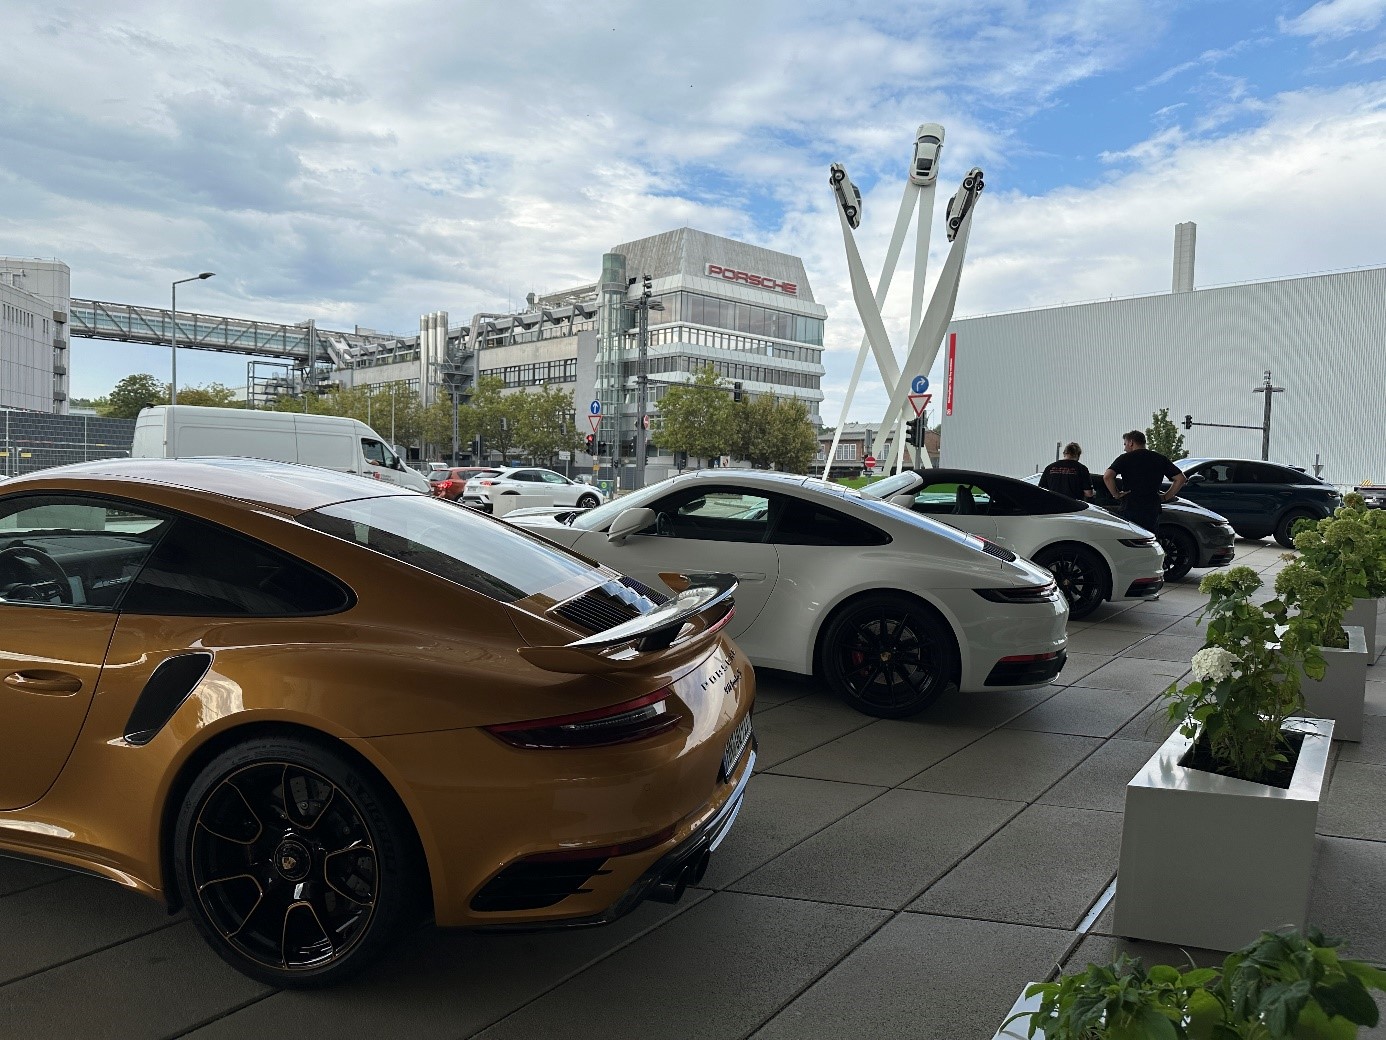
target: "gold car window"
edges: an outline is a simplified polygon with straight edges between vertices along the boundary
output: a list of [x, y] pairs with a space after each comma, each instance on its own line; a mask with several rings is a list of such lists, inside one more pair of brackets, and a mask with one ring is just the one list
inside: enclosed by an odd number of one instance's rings
[[0, 602], [39, 604], [113, 610], [169, 522], [165, 517], [149, 514], [132, 505], [93, 496], [69, 495], [24, 495], [8, 502], [0, 509]]
[[301, 560], [231, 530], [188, 517], [179, 517], [143, 566], [120, 606], [121, 612], [148, 615], [235, 616], [278, 616], [315, 615], [338, 612], [353, 603], [350, 593], [334, 579]]

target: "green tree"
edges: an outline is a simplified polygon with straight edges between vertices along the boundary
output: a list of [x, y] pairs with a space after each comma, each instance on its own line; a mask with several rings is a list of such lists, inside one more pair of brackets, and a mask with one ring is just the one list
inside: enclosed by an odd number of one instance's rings
[[245, 405], [236, 400], [234, 391], [220, 383], [215, 382], [200, 386], [179, 388], [177, 399], [179, 404], [216, 407], [241, 408]]
[[541, 390], [510, 396], [518, 399], [516, 444], [534, 461], [554, 462], [559, 451], [573, 451], [579, 447], [579, 438], [575, 427], [572, 392], [554, 387], [545, 387]]
[[125, 376], [117, 383], [108, 396], [105, 416], [135, 419], [145, 405], [167, 403], [169, 396], [169, 385], [160, 381], [147, 372]]
[[495, 451], [501, 454], [503, 462], [516, 451], [521, 413], [524, 406], [521, 394], [505, 394], [503, 379], [493, 376], [483, 376], [478, 380], [468, 407], [472, 410], [472, 419], [483, 442], [483, 452]]
[[1178, 433], [1176, 424], [1169, 419], [1169, 408], [1164, 408], [1152, 414], [1152, 425], [1146, 431], [1148, 448], [1164, 455], [1172, 461], [1176, 461], [1188, 457], [1189, 453], [1184, 449], [1184, 437]]
[[665, 450], [686, 452], [690, 457], [703, 459], [727, 453], [734, 448], [737, 437], [737, 412], [728, 387], [710, 365], [695, 373], [692, 382], [669, 387], [660, 403], [660, 421], [659, 443]]
[[769, 432], [770, 447], [768, 452], [771, 464], [782, 471], [797, 473], [807, 472], [817, 453], [818, 443], [816, 429], [809, 419], [809, 408], [807, 403], [796, 398], [786, 400], [777, 400]]

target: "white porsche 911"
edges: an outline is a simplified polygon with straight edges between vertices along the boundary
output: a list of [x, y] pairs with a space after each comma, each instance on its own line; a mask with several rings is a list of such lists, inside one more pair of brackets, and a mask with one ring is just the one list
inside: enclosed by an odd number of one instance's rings
[[1164, 551], [1152, 534], [1094, 505], [1089, 505], [1010, 477], [977, 471], [942, 468], [904, 471], [866, 486], [861, 493], [874, 499], [894, 503], [958, 529], [986, 537], [1051, 571], [1068, 601], [1072, 618], [1077, 621], [1091, 614], [1106, 600], [1155, 598], [1164, 586]]
[[515, 524], [612, 567], [656, 590], [665, 587], [660, 574], [729, 571], [738, 577], [735, 614], [727, 630], [757, 665], [819, 676], [859, 711], [882, 717], [905, 717], [923, 709], [953, 683], [965, 692], [1036, 687], [1051, 681], [1064, 665], [1068, 609], [1051, 575], [1002, 547], [838, 485], [807, 477], [765, 472], [712, 469], [674, 477], [587, 512], [507, 518]]

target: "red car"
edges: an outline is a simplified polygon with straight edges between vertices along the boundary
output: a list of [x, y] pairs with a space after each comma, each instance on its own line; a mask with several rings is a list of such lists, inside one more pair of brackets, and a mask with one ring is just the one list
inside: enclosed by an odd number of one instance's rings
[[428, 477], [433, 496], [456, 502], [461, 498], [466, 482], [473, 477], [495, 475], [500, 471], [490, 467], [452, 467], [432, 471]]

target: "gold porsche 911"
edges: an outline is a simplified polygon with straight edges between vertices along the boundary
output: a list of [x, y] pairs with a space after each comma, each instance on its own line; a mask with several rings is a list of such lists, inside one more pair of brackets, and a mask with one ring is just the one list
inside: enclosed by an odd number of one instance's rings
[[647, 897], [674, 900], [699, 877], [736, 816], [755, 758], [750, 716], [755, 681], [749, 663], [719, 630], [730, 616], [734, 582], [726, 575], [668, 575], [668, 597], [488, 517], [397, 487], [305, 467], [241, 459], [136, 459], [58, 467], [6, 482], [0, 495], [0, 851], [95, 873], [187, 910], [216, 952], [245, 974], [277, 986], [322, 985], [362, 968], [420, 913], [447, 927], [592, 925], [613, 919]]

